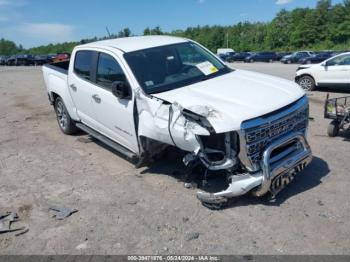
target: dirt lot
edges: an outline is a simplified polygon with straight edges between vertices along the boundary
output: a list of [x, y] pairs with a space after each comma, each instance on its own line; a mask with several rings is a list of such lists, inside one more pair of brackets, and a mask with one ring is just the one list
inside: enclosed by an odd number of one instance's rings
[[[19, 68], [0, 67], [0, 211], [17, 210], [21, 220], [12, 226], [28, 226], [29, 232], [20, 236], [10, 233], [0, 235], [0, 254], [175, 254], [201, 254], [205, 253], [226, 254], [350, 254], [350, 157], [349, 135], [331, 139], [326, 136], [326, 129], [329, 121], [323, 119], [323, 103], [326, 93], [319, 91], [311, 94], [311, 116], [315, 119], [311, 122], [309, 140], [314, 152], [314, 160], [278, 198], [275, 203], [247, 196], [242, 198], [225, 210], [211, 211], [201, 206], [195, 197], [195, 190], [186, 189], [177, 176], [181, 160], [175, 160], [171, 151], [158, 162], [150, 167], [137, 170], [128, 162], [101, 144], [90, 140], [87, 135], [65, 136], [59, 131], [53, 110], [48, 102], [40, 68]], [[275, 64], [238, 64], [234, 67], [255, 70], [293, 79], [296, 66]], [[60, 221], [54, 219], [47, 208], [53, 204], [66, 206], [80, 210], [66, 220]]]

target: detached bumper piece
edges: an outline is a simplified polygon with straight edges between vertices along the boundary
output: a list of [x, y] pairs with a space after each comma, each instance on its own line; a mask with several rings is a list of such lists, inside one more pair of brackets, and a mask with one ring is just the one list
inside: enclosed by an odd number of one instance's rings
[[251, 174], [249, 173], [241, 175], [232, 175], [230, 178], [230, 183], [228, 188], [222, 192], [212, 193], [198, 192], [197, 197], [204, 205], [209, 206], [220, 207], [226, 202], [228, 198], [238, 197], [252, 191], [255, 196], [263, 196], [270, 192], [274, 197], [292, 181], [295, 175], [306, 167], [312, 160], [312, 153], [309, 145], [303, 133], [295, 133], [275, 141], [264, 150], [261, 162], [260, 160], [261, 171]]

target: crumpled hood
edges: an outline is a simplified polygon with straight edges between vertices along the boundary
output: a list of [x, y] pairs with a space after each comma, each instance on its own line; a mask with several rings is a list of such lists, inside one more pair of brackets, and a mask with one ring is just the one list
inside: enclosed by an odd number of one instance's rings
[[247, 120], [258, 117], [279, 109], [298, 100], [306, 94], [298, 85], [293, 82], [279, 78], [263, 74], [240, 70], [235, 70], [234, 72], [218, 77], [191, 85], [162, 93], [156, 94], [153, 96], [172, 103], [177, 103], [182, 107], [193, 112], [206, 117], [209, 122], [217, 133], [222, 133], [240, 129], [241, 123]]

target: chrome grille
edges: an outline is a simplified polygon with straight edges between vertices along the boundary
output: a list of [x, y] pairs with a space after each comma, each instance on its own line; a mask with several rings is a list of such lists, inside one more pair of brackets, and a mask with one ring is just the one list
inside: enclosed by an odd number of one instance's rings
[[241, 135], [244, 137], [244, 141], [241, 145], [241, 150], [246, 156], [245, 163], [252, 168], [249, 169], [257, 169], [258, 163], [262, 158], [262, 154], [265, 148], [269, 146], [274, 141], [285, 135], [295, 132], [305, 132], [308, 125], [308, 121], [309, 111], [307, 98], [305, 97], [294, 104], [279, 112], [273, 113], [265, 117], [262, 117], [257, 119], [249, 120], [243, 123]]

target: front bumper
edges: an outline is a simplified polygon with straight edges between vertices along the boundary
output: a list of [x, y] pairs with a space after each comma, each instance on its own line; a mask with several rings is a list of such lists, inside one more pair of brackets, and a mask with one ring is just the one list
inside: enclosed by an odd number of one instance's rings
[[[232, 176], [230, 184], [226, 190], [212, 194], [204, 192], [198, 192], [197, 196], [202, 202], [211, 203], [222, 203], [223, 199], [235, 197], [245, 194], [254, 189], [253, 193], [257, 196], [262, 196], [270, 192], [274, 195], [278, 193], [282, 189], [291, 181], [294, 175], [306, 167], [312, 160], [312, 152], [303, 132], [294, 133], [279, 139], [274, 142], [265, 149], [263, 155], [260, 165], [261, 165], [261, 171], [253, 174], [249, 173], [237, 176]], [[280, 188], [272, 187], [273, 180], [281, 176], [285, 176], [280, 182]]]

